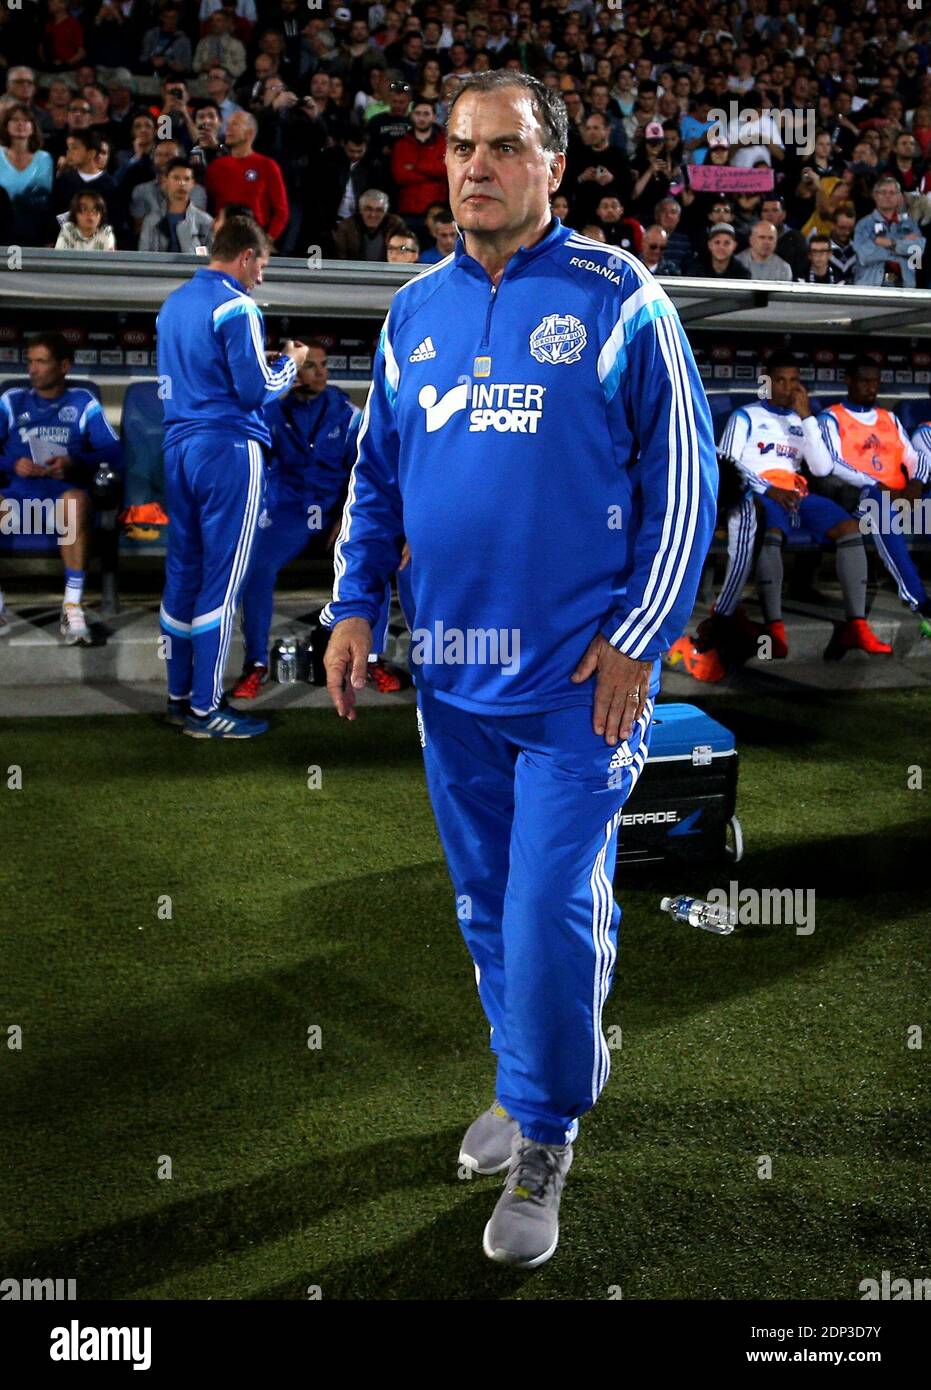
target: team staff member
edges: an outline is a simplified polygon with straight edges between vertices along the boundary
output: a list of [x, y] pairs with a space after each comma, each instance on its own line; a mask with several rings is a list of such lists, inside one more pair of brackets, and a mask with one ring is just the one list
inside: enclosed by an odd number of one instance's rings
[[880, 382], [880, 369], [872, 358], [862, 354], [853, 360], [845, 372], [848, 395], [846, 401], [830, 406], [818, 416], [825, 468], [842, 481], [861, 489], [858, 516], [873, 512], [869, 529], [883, 562], [895, 582], [900, 600], [919, 615], [922, 634], [931, 615], [931, 602], [903, 536], [896, 526], [894, 509], [881, 507], [883, 492], [914, 502], [931, 479], [929, 460], [916, 451], [899, 419], [891, 412], [876, 405]]
[[568, 120], [562, 100], [526, 74], [504, 69], [464, 80], [450, 108], [447, 157], [452, 206], [460, 231], [454, 253], [398, 290], [381, 334], [336, 554], [334, 594], [322, 621], [334, 626], [325, 664], [339, 715], [353, 719], [381, 594], [409, 542], [406, 596], [428, 784], [498, 1061], [496, 1103], [466, 1132], [461, 1159], [480, 1172], [510, 1171], [482, 1243], [489, 1257], [531, 1268], [550, 1257], [557, 1245], [559, 1204], [580, 1116], [594, 1104], [608, 1077], [609, 1056], [600, 1021], [613, 976], [620, 912], [611, 894], [619, 816], [646, 758], [660, 655], [681, 630], [692, 606], [715, 515], [716, 463], [708, 406], [692, 354], [667, 294], [633, 256], [565, 228], [548, 208], [565, 170]]
[[268, 237], [250, 217], [231, 217], [215, 236], [211, 262], [166, 299], [157, 320], [158, 377], [167, 387], [164, 401], [166, 506], [170, 520], [165, 586], [160, 613], [162, 631], [171, 639], [168, 649], [168, 719], [196, 738], [245, 738], [264, 733], [268, 723], [247, 717], [226, 705], [222, 683], [239, 591], [248, 566], [264, 492], [263, 453], [272, 440], [262, 415], [265, 406], [291, 389], [307, 352], [303, 344], [290, 344], [270, 365], [266, 360], [263, 315], [249, 294], [260, 282], [269, 257]]
[[[276, 579], [281, 569], [303, 551], [313, 537], [332, 530], [331, 544], [335, 541], [334, 520], [344, 493], [355, 450], [361, 413], [344, 392], [329, 384], [325, 345], [311, 339], [294, 388], [287, 397], [271, 402], [264, 414], [272, 439], [265, 515], [261, 517], [249, 570], [241, 594], [242, 622], [245, 644], [245, 665], [242, 677], [231, 693], [234, 699], [255, 699], [268, 674], [268, 647]], [[377, 689], [387, 692], [401, 689], [399, 678], [379, 658], [387, 632], [390, 592], [388, 588], [376, 628], [375, 649], [369, 659], [368, 678]]]

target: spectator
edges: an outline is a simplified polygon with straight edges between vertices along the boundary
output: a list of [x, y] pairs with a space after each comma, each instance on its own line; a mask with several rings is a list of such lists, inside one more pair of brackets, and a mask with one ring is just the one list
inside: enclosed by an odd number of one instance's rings
[[52, 114], [36, 105], [37, 86], [34, 70], [26, 66], [15, 66], [8, 69], [6, 80], [6, 95], [15, 103], [26, 107], [36, 124], [37, 129], [44, 135], [53, 129]]
[[147, 112], [138, 114], [133, 118], [131, 133], [131, 149], [118, 152], [115, 160], [116, 178], [122, 192], [135, 186], [136, 183], [149, 180], [155, 175], [151, 159], [156, 143], [156, 129], [154, 117]]
[[840, 275], [840, 283], [854, 284], [857, 261], [853, 239], [856, 223], [855, 210], [852, 203], [846, 202], [838, 206], [831, 221], [830, 233], [832, 250], [831, 263]]
[[629, 200], [633, 183], [629, 159], [622, 150], [610, 144], [610, 128], [606, 117], [600, 113], [593, 113], [584, 119], [581, 131], [583, 147], [575, 157], [564, 181], [564, 190], [574, 194], [574, 210], [580, 219], [589, 221], [601, 198], [607, 195], [616, 196], [623, 204]]
[[393, 146], [391, 161], [392, 178], [399, 191], [397, 210], [407, 224], [417, 229], [423, 229], [425, 212], [431, 203], [446, 200], [449, 196], [445, 164], [446, 134], [435, 124], [435, 102], [426, 98], [417, 98], [411, 109], [412, 131], [398, 139]]
[[197, 138], [190, 155], [191, 164], [197, 176], [202, 178], [206, 170], [215, 158], [229, 154], [229, 147], [220, 139], [221, 115], [218, 106], [213, 101], [206, 101], [196, 111], [193, 119]]
[[233, 17], [229, 12], [218, 8], [209, 17], [207, 35], [200, 39], [194, 52], [192, 63], [194, 72], [198, 74], [208, 71], [215, 65], [220, 65], [235, 78], [241, 76], [247, 65], [246, 51], [243, 45], [233, 34]]
[[895, 179], [903, 193], [917, 192], [922, 185], [923, 168], [919, 155], [918, 143], [909, 131], [901, 131], [895, 138], [893, 155], [884, 168], [883, 173]]
[[257, 16], [255, 0], [201, 0], [198, 13], [202, 35], [209, 32], [209, 22], [213, 14], [222, 11], [228, 15], [231, 25], [231, 31], [239, 41], [246, 45], [250, 42], [257, 23]]
[[644, 220], [658, 200], [668, 195], [673, 173], [673, 169], [665, 149], [665, 128], [658, 122], [649, 122], [644, 130], [643, 137], [633, 161], [635, 180], [631, 195], [631, 212], [640, 220]]
[[873, 190], [875, 211], [857, 222], [854, 235], [854, 246], [857, 258], [854, 283], [867, 285], [896, 284], [909, 288], [915, 288], [916, 269], [920, 264], [926, 242], [913, 218], [904, 210], [901, 190], [895, 178], [886, 174], [877, 180]]
[[[162, 178], [168, 166], [183, 153], [175, 140], [161, 140], [156, 143], [151, 158], [153, 177], [150, 181], [136, 184], [129, 199], [128, 209], [132, 222], [134, 237], [138, 239], [144, 220], [151, 213], [158, 213], [159, 217], [164, 216], [168, 209]], [[208, 194], [204, 187], [195, 183], [191, 195], [192, 202], [202, 211], [207, 211]]]
[[278, 252], [282, 255], [292, 255], [298, 239], [303, 211], [302, 204], [305, 190], [314, 186], [321, 153], [327, 145], [327, 130], [317, 113], [316, 101], [312, 95], [301, 99], [283, 86], [280, 78], [273, 77], [265, 84], [264, 105], [257, 118], [258, 131], [255, 143], [256, 151], [272, 160], [282, 172], [290, 211], [287, 227], [278, 239]]
[[281, 170], [273, 161], [252, 151], [258, 126], [255, 117], [245, 111], [231, 115], [226, 128], [226, 140], [231, 154], [214, 159], [207, 170], [205, 186], [215, 212], [227, 202], [245, 202], [252, 210], [255, 219], [274, 245], [289, 222], [289, 205]]
[[452, 213], [448, 208], [436, 215], [433, 221], [433, 233], [435, 240], [434, 246], [420, 254], [419, 260], [420, 264], [436, 264], [454, 252], [458, 236], [458, 228]]
[[388, 89], [390, 80], [382, 60], [370, 68], [368, 75], [369, 91], [362, 87], [356, 94], [353, 104], [353, 115], [365, 121], [371, 120], [374, 116], [389, 111]]
[[144, 34], [152, 19], [152, 12], [148, 0], [102, 0], [88, 35], [88, 47], [95, 65], [102, 69], [117, 69], [125, 71], [124, 64], [136, 61], [136, 56], [141, 50]]
[[108, 114], [109, 130], [115, 149], [121, 151], [131, 149], [133, 140], [132, 130], [135, 117], [140, 113], [140, 108], [133, 100], [135, 85], [132, 75], [127, 68], [118, 68], [111, 73], [106, 85], [106, 90], [109, 100], [109, 109]]
[[777, 229], [771, 222], [758, 220], [751, 230], [749, 247], [737, 255], [737, 261], [747, 269], [752, 279], [792, 282], [793, 277], [792, 270], [788, 263], [776, 254], [777, 236]]
[[162, 8], [158, 26], [151, 29], [144, 35], [141, 53], [141, 64], [143, 71], [161, 76], [178, 77], [185, 76], [191, 71], [192, 57], [190, 40], [180, 27], [180, 9], [169, 3]]
[[683, 273], [687, 276], [736, 279], [751, 279], [750, 271], [736, 258], [737, 240], [734, 228], [730, 223], [719, 222], [709, 225], [707, 232], [706, 251], [704, 255], [697, 254], [685, 263]]
[[42, 147], [42, 137], [29, 107], [16, 102], [7, 108], [0, 117], [0, 185], [9, 197], [12, 222], [10, 230], [13, 245], [44, 246], [54, 175], [54, 169], [51, 157]]
[[642, 248], [643, 229], [639, 221], [631, 217], [625, 216], [623, 204], [617, 196], [609, 194], [600, 199], [595, 210], [595, 222], [604, 231], [607, 242], [639, 256]]
[[166, 204], [166, 213], [151, 212], [144, 217], [139, 238], [139, 251], [173, 252], [183, 254], [196, 254], [200, 248], [211, 249], [213, 218], [193, 205], [192, 196], [195, 185], [194, 172], [190, 160], [180, 157], [171, 160], [160, 180]]
[[681, 275], [680, 268], [665, 255], [668, 233], [658, 224], [654, 223], [645, 229], [643, 234], [640, 260], [651, 273], [658, 276]]
[[106, 223], [107, 205], [102, 196], [95, 192], [78, 192], [72, 197], [67, 218], [62, 224], [55, 246], [58, 250], [116, 251], [116, 238], [112, 227]]
[[693, 253], [690, 239], [682, 232], [678, 230], [682, 219], [682, 209], [675, 197], [668, 196], [659, 201], [654, 210], [654, 219], [666, 233], [665, 256], [680, 272], [684, 261]]
[[45, 25], [39, 51], [40, 58], [46, 70], [57, 71], [71, 69], [82, 63], [86, 57], [84, 33], [81, 23], [69, 13], [68, 0], [48, 0], [49, 22]]
[[107, 208], [115, 205], [118, 198], [117, 185], [114, 178], [101, 165], [98, 157], [105, 148], [109, 154], [109, 149], [104, 140], [97, 132], [89, 130], [70, 134], [67, 138], [67, 148], [63, 165], [54, 182], [52, 194], [52, 211], [60, 225], [66, 219], [60, 214], [67, 214], [75, 194], [84, 191], [92, 191], [102, 197]]
[[221, 135], [230, 116], [244, 108], [231, 98], [232, 82], [231, 74], [222, 65], [214, 64], [207, 70], [206, 85], [209, 100], [217, 105], [220, 115], [221, 123], [220, 127]]
[[771, 223], [777, 228], [777, 239], [776, 254], [789, 264], [794, 279], [803, 279], [807, 273], [809, 262], [807, 240], [800, 231], [786, 226], [786, 208], [780, 195], [765, 194], [762, 199], [760, 209], [761, 219]]
[[835, 284], [844, 283], [841, 274], [831, 263], [832, 245], [830, 236], [814, 234], [808, 243], [809, 257], [809, 265], [807, 274], [801, 277], [806, 283], [817, 284]]
[[71, 98], [68, 105], [66, 126], [50, 133], [45, 147], [53, 161], [58, 162], [65, 153], [68, 134], [90, 130], [93, 114], [90, 102], [83, 95], [75, 93]]
[[395, 142], [411, 130], [412, 124], [408, 115], [411, 97], [411, 85], [405, 81], [398, 80], [389, 82], [389, 111], [373, 117], [367, 122], [369, 146], [372, 158], [380, 163], [386, 171], [390, 171], [391, 154]]
[[391, 264], [413, 264], [417, 262], [420, 251], [417, 235], [411, 229], [402, 227], [391, 233], [387, 239], [386, 254], [386, 261]]
[[161, 123], [160, 132], [164, 129], [164, 118], [170, 122], [171, 136], [188, 154], [196, 141], [196, 132], [189, 108], [189, 98], [186, 84], [176, 77], [166, 76], [161, 82], [161, 109], [156, 118]]
[[387, 194], [377, 189], [370, 189], [360, 196], [357, 212], [339, 222], [333, 236], [336, 258], [347, 260], [384, 262], [387, 258], [387, 242], [389, 237], [405, 227], [402, 219], [389, 211], [389, 200]]
[[73, 93], [71, 85], [63, 78], [53, 78], [48, 85], [45, 108], [42, 113], [43, 119], [40, 123], [46, 148], [48, 149], [51, 138], [66, 128], [68, 121], [68, 111]]
[[355, 128], [350, 130], [338, 146], [325, 151], [318, 162], [316, 185], [305, 194], [302, 244], [331, 248], [334, 228], [337, 222], [351, 216], [357, 210], [359, 197], [367, 190], [376, 186], [377, 169], [368, 152], [367, 130]]

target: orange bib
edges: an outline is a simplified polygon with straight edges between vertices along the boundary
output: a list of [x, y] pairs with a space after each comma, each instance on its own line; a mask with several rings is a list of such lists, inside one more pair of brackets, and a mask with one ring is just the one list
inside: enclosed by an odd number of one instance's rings
[[908, 480], [904, 468], [904, 447], [894, 418], [891, 413], [881, 408], [876, 409], [877, 418], [875, 425], [867, 425], [854, 413], [847, 410], [840, 402], [827, 408], [836, 420], [840, 436], [842, 457], [848, 465], [866, 475], [871, 481], [883, 483], [892, 490], [903, 490]]
[[801, 498], [808, 495], [808, 485], [804, 476], [791, 470], [774, 468], [763, 471], [760, 476], [774, 487], [788, 491], [796, 491]]

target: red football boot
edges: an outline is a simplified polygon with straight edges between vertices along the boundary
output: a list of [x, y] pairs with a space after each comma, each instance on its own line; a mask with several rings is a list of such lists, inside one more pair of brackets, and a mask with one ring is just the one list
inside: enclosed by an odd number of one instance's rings
[[405, 688], [403, 678], [387, 664], [381, 657], [375, 661], [368, 663], [367, 672], [367, 682], [372, 685], [381, 693], [396, 693]]
[[789, 649], [784, 622], [780, 619], [774, 622], [765, 624], [762, 630], [763, 635], [767, 636], [771, 639], [772, 647], [771, 655], [773, 659], [785, 659], [788, 655]]
[[233, 689], [230, 698], [247, 700], [256, 699], [262, 684], [266, 682], [268, 674], [267, 667], [254, 663], [250, 670], [245, 673]]
[[677, 640], [669, 649], [666, 658], [667, 663], [672, 666], [683, 665], [690, 675], [696, 680], [709, 683], [716, 683], [724, 678], [726, 671], [715, 648], [709, 648], [703, 651], [698, 648], [691, 638], [686, 635]]
[[839, 643], [846, 649], [858, 649], [872, 654], [893, 655], [893, 647], [889, 644], [881, 641], [869, 626], [865, 618], [858, 618], [848, 620], [839, 634]]

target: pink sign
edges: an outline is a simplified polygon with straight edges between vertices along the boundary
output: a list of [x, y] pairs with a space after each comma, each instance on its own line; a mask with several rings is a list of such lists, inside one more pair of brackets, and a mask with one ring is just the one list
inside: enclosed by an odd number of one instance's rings
[[745, 168], [703, 164], [688, 166], [689, 182], [692, 189], [697, 192], [702, 191], [717, 193], [751, 193], [772, 191], [774, 184], [774, 174], [772, 168]]

